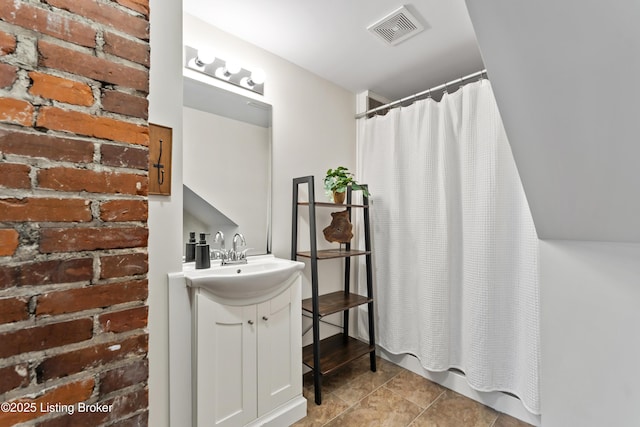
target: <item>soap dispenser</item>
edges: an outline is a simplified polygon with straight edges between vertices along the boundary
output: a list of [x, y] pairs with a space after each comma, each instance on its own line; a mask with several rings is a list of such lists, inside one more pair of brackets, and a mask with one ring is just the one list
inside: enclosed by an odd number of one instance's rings
[[200, 233], [200, 239], [195, 249], [195, 269], [205, 269], [210, 268], [210, 250], [209, 246], [206, 241], [206, 233]]
[[189, 232], [189, 239], [187, 243], [186, 242], [185, 258], [185, 262], [191, 262], [195, 261], [196, 247], [196, 243], [195, 232]]

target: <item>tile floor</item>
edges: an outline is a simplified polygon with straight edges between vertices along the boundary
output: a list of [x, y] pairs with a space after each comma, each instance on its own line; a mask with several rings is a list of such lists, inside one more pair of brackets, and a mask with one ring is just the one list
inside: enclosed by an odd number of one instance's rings
[[369, 357], [363, 357], [324, 378], [323, 391], [323, 403], [319, 406], [314, 403], [313, 379], [311, 375], [305, 375], [303, 392], [308, 401], [307, 416], [293, 425], [297, 427], [375, 426], [402, 427], [529, 427], [530, 425], [482, 405], [459, 394], [435, 384], [420, 376], [382, 359], [378, 358], [377, 373], [369, 371]]

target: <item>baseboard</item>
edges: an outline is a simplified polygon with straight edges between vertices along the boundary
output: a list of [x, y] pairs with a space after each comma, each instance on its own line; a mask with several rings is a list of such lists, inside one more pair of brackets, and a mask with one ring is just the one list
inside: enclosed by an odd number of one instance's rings
[[303, 418], [307, 415], [307, 401], [304, 397], [300, 395], [247, 425], [246, 427], [276, 427], [289, 426]]
[[432, 372], [423, 368], [416, 357], [409, 354], [397, 355], [390, 353], [377, 346], [377, 354], [384, 359], [419, 375], [482, 404], [530, 424], [537, 426], [541, 426], [541, 416], [533, 414], [526, 410], [518, 398], [501, 392], [480, 392], [471, 388], [462, 373], [454, 372]]

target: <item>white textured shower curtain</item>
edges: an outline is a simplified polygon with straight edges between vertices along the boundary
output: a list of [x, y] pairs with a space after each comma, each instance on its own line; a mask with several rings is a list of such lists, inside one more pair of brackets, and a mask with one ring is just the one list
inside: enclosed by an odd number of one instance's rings
[[518, 396], [529, 411], [539, 415], [539, 333], [538, 240], [525, 196], [489, 82], [482, 80], [463, 87], [453, 94], [445, 94], [440, 103], [428, 99], [371, 119], [361, 119], [358, 123], [358, 180], [368, 184], [372, 195], [371, 222], [374, 250], [373, 259], [378, 343], [389, 352], [415, 354], [425, 369], [441, 372], [454, 367], [464, 372], [471, 387], [483, 391], [506, 391]]

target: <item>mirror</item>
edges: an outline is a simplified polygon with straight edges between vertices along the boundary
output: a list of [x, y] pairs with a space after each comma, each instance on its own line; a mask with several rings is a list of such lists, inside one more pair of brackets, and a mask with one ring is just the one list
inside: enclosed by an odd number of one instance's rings
[[183, 130], [183, 175], [184, 191], [183, 214], [183, 240], [187, 242], [190, 231], [210, 234], [207, 240], [214, 249], [213, 237], [218, 230], [224, 232], [226, 249], [231, 248], [234, 233], [242, 233], [250, 250], [247, 255], [267, 254], [271, 252], [270, 232], [271, 226], [271, 105], [185, 77], [184, 81]]

